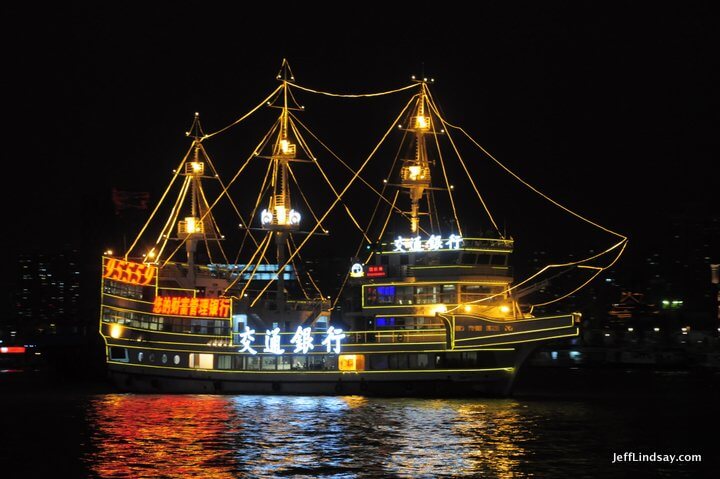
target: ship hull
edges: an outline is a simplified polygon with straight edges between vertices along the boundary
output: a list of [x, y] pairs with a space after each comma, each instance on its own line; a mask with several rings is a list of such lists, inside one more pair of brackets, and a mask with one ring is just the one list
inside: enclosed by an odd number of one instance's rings
[[527, 345], [515, 350], [512, 356], [505, 354], [495, 360], [506, 362], [500, 367], [477, 369], [433, 370], [417, 371], [374, 371], [352, 372], [328, 371], [302, 372], [297, 371], [272, 373], [237, 371], [193, 371], [115, 363], [108, 363], [109, 375], [118, 389], [125, 392], [165, 394], [268, 394], [291, 395], [356, 395], [386, 397], [501, 397], [510, 395], [518, 372], [534, 346]]

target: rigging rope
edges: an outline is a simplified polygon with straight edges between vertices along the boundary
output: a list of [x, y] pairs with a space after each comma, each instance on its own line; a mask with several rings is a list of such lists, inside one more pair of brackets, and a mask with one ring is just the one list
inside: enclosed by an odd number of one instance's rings
[[180, 173], [182, 167], [193, 149], [194, 141], [181, 161], [174, 173], [173, 178], [155, 207], [148, 219], [130, 247], [125, 253], [124, 258], [127, 261], [129, 255], [140, 239], [164, 200]]
[[[293, 119], [298, 124], [308, 133], [340, 163], [342, 166], [355, 175], [355, 171], [321, 140], [305, 125], [292, 113], [290, 115]], [[360, 175], [359, 180], [374, 192], [379, 197], [376, 206], [376, 211], [380, 201], [384, 201], [389, 205], [391, 205], [391, 212], [393, 210], [410, 221], [410, 217], [398, 207], [393, 207], [389, 200], [385, 199], [383, 192], [379, 191]], [[393, 163], [393, 167], [400, 152], [399, 151]], [[383, 191], [387, 186], [387, 182], [383, 186]]]
[[[448, 130], [447, 132], [447, 136], [471, 184], [483, 207], [497, 233], [499, 234], [501, 238], [504, 238], [497, 225], [491, 213], [473, 179]], [[423, 87], [426, 91], [426, 93], [430, 100], [428, 104], [438, 117], [443, 125], [445, 125], [445, 121], [441, 116], [429, 89], [425, 84]], [[438, 141], [436, 135], [436, 142]], [[438, 150], [440, 148], [438, 144]]]
[[268, 96], [252, 109], [244, 115], [230, 124], [212, 133], [204, 135], [201, 140], [204, 140], [212, 137], [227, 130], [232, 127], [238, 124], [250, 116], [261, 107], [267, 104], [267, 103], [275, 94], [279, 92], [283, 85], [281, 84], [271, 93]]
[[416, 84], [411, 84], [397, 89], [381, 92], [361, 94], [340, 94], [328, 92], [317, 90], [302, 86], [298, 84], [294, 83], [290, 83], [289, 86], [305, 91], [312, 93], [320, 94], [327, 96], [345, 98], [355, 98], [374, 97], [392, 94], [416, 87]]
[[[398, 116], [396, 117], [382, 137], [380, 141], [373, 149], [355, 174], [333, 202], [328, 209], [320, 219], [321, 222], [325, 219], [347, 191], [354, 183], [356, 179], [364, 169], [390, 133], [393, 130], [399, 119], [410, 105], [412, 101], [411, 98], [406, 104]], [[298, 249], [292, 254], [283, 267], [287, 266], [297, 253], [315, 232], [321, 223], [317, 223], [308, 235], [301, 243]], [[272, 282], [268, 282], [253, 301], [250, 306], [253, 307], [260, 298], [269, 287]], [[276, 272], [274, 279], [276, 281], [278, 276]]]

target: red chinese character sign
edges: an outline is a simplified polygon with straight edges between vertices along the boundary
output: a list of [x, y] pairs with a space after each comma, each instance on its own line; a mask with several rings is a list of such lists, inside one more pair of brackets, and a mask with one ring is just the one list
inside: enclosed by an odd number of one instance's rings
[[114, 258], [108, 258], [105, 264], [103, 278], [138, 285], [149, 285], [156, 275], [157, 267], [152, 265], [145, 264], [126, 261]]
[[197, 298], [185, 297], [157, 296], [153, 304], [152, 312], [158, 314], [177, 316], [186, 316], [228, 318], [230, 317], [230, 298]]

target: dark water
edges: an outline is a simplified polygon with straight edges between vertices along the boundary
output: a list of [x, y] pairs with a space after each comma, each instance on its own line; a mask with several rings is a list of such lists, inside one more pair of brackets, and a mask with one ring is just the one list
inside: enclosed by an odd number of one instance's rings
[[[717, 477], [717, 388], [706, 381], [717, 381], [715, 376], [696, 378], [684, 373], [654, 373], [646, 392], [639, 377], [632, 394], [603, 394], [601, 386], [591, 394], [568, 391], [564, 398], [461, 399], [453, 400], [411, 399], [378, 399], [358, 397], [319, 397], [96, 394], [69, 390], [2, 393], [0, 477], [200, 478], [261, 478], [282, 477], [317, 478], [550, 477]], [[612, 454], [625, 452], [669, 454], [702, 454], [702, 463], [673, 464], [653, 462], [612, 463]], [[662, 391], [650, 386], [658, 381], [673, 386]], [[2, 472], [21, 468], [14, 476]]]

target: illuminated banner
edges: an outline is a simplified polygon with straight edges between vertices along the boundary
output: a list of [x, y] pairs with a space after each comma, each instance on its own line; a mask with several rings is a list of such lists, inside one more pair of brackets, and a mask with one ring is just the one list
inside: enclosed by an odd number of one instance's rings
[[409, 252], [436, 251], [444, 249], [456, 250], [460, 248], [460, 244], [464, 241], [461, 236], [452, 234], [447, 239], [443, 239], [438, 235], [431, 235], [427, 240], [423, 240], [418, 236], [409, 238], [405, 238], [398, 236], [393, 242], [394, 247], [393, 252]]
[[[294, 348], [293, 353], [299, 353], [306, 354], [311, 350], [315, 349], [314, 338], [310, 327], [305, 327], [299, 326], [290, 341]], [[320, 344], [327, 347], [325, 352], [339, 354], [341, 351], [341, 342], [346, 336], [343, 330], [330, 326], [326, 332], [325, 337]], [[263, 352], [278, 355], [285, 353], [285, 349], [281, 349], [281, 344], [280, 329], [276, 327], [272, 330], [266, 330], [265, 337], [265, 345]], [[246, 325], [244, 331], [238, 334], [239, 342], [243, 347], [237, 351], [241, 353], [247, 352], [254, 355], [259, 351], [253, 348], [256, 330]]]
[[113, 258], [108, 258], [104, 271], [103, 278], [138, 285], [149, 285], [156, 275], [157, 267], [146, 264], [130, 262]]
[[230, 318], [230, 298], [201, 298], [181, 297], [159, 296], [155, 298], [152, 313], [177, 316], [194, 316], [207, 317]]
[[377, 277], [385, 277], [387, 276], [387, 272], [384, 265], [374, 265], [372, 266], [367, 266], [367, 269], [366, 276], [370, 278]]

